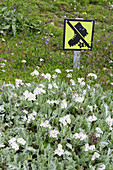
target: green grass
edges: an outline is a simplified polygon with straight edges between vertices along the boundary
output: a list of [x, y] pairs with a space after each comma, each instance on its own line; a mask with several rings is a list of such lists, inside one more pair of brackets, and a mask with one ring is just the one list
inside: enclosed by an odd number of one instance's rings
[[[113, 31], [112, 18], [113, 8], [110, 8], [109, 3], [111, 1], [97, 1], [99, 0], [88, 1], [88, 0], [83, 3], [82, 1], [76, 2], [70, 0], [62, 1], [45, 0], [43, 1], [39, 0], [25, 1], [24, 2], [20, 0], [16, 3], [12, 0], [8, 1], [0, 1], [0, 9], [6, 6], [12, 10], [17, 5], [17, 11], [21, 12], [24, 18], [29, 20], [33, 23], [38, 23], [38, 30], [35, 32], [31, 32], [25, 28], [22, 32], [16, 33], [16, 36], [8, 35], [0, 35], [0, 63], [4, 63], [6, 64], [4, 68], [0, 68], [0, 75], [1, 81], [6, 83], [10, 82], [14, 83], [16, 78], [21, 79], [25, 82], [37, 81], [37, 78], [32, 77], [29, 73], [33, 72], [36, 68], [37, 65], [41, 68], [39, 70], [37, 69], [40, 73], [48, 73], [53, 74], [56, 72], [54, 70], [58, 68], [62, 70], [61, 78], [62, 80], [67, 79], [65, 69], [73, 69], [73, 51], [63, 51], [63, 23], [65, 18], [82, 18], [86, 19], [95, 20], [95, 28], [93, 44], [93, 50], [88, 52], [81, 52], [80, 66], [81, 66], [79, 70], [73, 70], [73, 79], [77, 79], [79, 77], [85, 77], [87, 82], [87, 74], [92, 72], [98, 75], [96, 82], [100, 84], [105, 89], [112, 89], [111, 81], [113, 81], [111, 76], [112, 72], [113, 62], [112, 52], [113, 44], [111, 41], [113, 40]], [[49, 39], [47, 44], [44, 43], [48, 37]], [[27, 61], [24, 65], [21, 61], [25, 60]], [[40, 62], [40, 58], [44, 58], [44, 61]], [[54, 25], [50, 24], [53, 19]], [[3, 37], [6, 41], [1, 41]], [[83, 14], [84, 11], [87, 14]], [[5, 59], [8, 62], [4, 62]], [[5, 69], [5, 72], [1, 71]]]

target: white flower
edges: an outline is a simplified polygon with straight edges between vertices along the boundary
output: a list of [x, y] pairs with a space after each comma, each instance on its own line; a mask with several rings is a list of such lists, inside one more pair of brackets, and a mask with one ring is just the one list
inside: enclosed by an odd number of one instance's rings
[[85, 149], [83, 150], [88, 151], [89, 149], [89, 144], [87, 144], [89, 143], [85, 144]]
[[29, 83], [24, 83], [29, 87], [32, 85]]
[[68, 73], [66, 77], [68, 78], [72, 77], [72, 76], [71, 72], [69, 75]]
[[79, 83], [81, 84], [80, 85], [83, 87], [85, 86], [85, 82], [83, 81]]
[[54, 153], [60, 156], [64, 154], [64, 150], [62, 149], [62, 145], [60, 144], [58, 144], [58, 148], [54, 151]]
[[1, 67], [4, 67], [5, 65], [5, 63], [1, 63]]
[[70, 124], [71, 122], [70, 115], [66, 115], [64, 118], [67, 123]]
[[85, 145], [85, 151], [92, 150], [92, 151], [96, 149], [95, 146], [96, 145], [90, 145], [90, 147], [88, 143], [86, 144]]
[[46, 92], [44, 89], [40, 88], [37, 87], [34, 91], [33, 93], [36, 95], [43, 93], [47, 93]]
[[47, 119], [46, 121], [41, 123], [40, 126], [43, 127], [49, 127], [47, 128], [51, 129], [51, 125], [49, 125], [49, 121]]
[[54, 22], [51, 22], [51, 25], [54, 25]]
[[24, 84], [21, 79], [15, 79], [16, 86], [18, 89], [19, 86]]
[[44, 59], [40, 58], [40, 61], [44, 61]]
[[110, 130], [112, 130], [113, 120], [109, 115], [108, 119], [107, 117], [106, 120], [105, 120], [110, 127]]
[[2, 72], [5, 72], [5, 70], [2, 70]]
[[73, 138], [78, 139], [80, 138], [79, 134], [77, 133], [76, 132], [73, 136]]
[[27, 123], [30, 123], [30, 121], [35, 119], [36, 118], [32, 115], [34, 114], [30, 114], [29, 116], [28, 114], [28, 118]]
[[96, 131], [99, 133], [103, 134], [103, 131], [98, 127], [96, 127]]
[[86, 106], [91, 110], [92, 113], [93, 110], [93, 106], [88, 106], [90, 105]]
[[28, 95], [28, 101], [36, 100], [36, 99], [35, 96], [36, 98], [35, 94], [32, 94], [31, 91]]
[[79, 133], [80, 139], [81, 140], [83, 140], [88, 136], [82, 132]]
[[61, 108], [62, 109], [67, 108], [67, 103], [65, 99], [63, 101], [62, 99]]
[[95, 160], [95, 159], [100, 157], [100, 153], [99, 155], [97, 152], [95, 152], [91, 159], [91, 160]]
[[55, 74], [51, 76], [53, 77], [51, 78], [55, 78], [54, 79], [58, 76]]
[[60, 73], [61, 73], [61, 70], [60, 69], [56, 69], [55, 72]]
[[89, 73], [87, 76], [87, 77], [92, 76], [95, 78], [93, 79], [97, 79], [97, 75], [93, 73]]
[[35, 116], [36, 116], [37, 112], [33, 110], [33, 111], [32, 115]]
[[55, 130], [51, 130], [50, 133], [50, 137], [57, 138], [57, 135], [60, 134], [58, 131], [54, 129]]
[[39, 87], [40, 85], [43, 89], [45, 87], [43, 84], [39, 84]]
[[53, 83], [53, 85], [55, 88], [59, 88], [58, 87], [56, 83]]
[[2, 38], [2, 41], [4, 41], [6, 40]]
[[31, 73], [29, 74], [33, 76], [35, 75], [39, 75], [39, 72], [36, 70], [35, 70]]
[[22, 138], [18, 138], [17, 141], [19, 143], [23, 145], [25, 145], [26, 141]]
[[78, 82], [81, 83], [84, 79], [85, 78], [78, 78]]
[[72, 85], [76, 85], [75, 84], [74, 80], [71, 79], [70, 81]]
[[107, 167], [103, 164], [99, 166], [101, 167], [96, 170], [103, 170]]
[[8, 141], [9, 143], [10, 144], [11, 144], [15, 142], [16, 140], [16, 138], [12, 138]]
[[23, 93], [25, 101], [29, 96], [29, 91], [27, 90], [25, 90], [26, 91]]
[[73, 135], [73, 138], [83, 140], [88, 136], [82, 132], [78, 133], [80, 134], [76, 133]]
[[14, 143], [11, 143], [11, 146], [14, 150], [15, 148], [15, 151], [19, 150], [19, 147], [17, 143], [16, 142], [12, 142]]
[[43, 76], [50, 81], [51, 77], [52, 76], [48, 73], [47, 73]]
[[25, 63], [26, 63], [26, 60], [23, 60], [20, 62]]
[[64, 126], [67, 125], [67, 121], [66, 123], [65, 118], [60, 118], [59, 120]]
[[78, 95], [75, 99], [75, 102], [80, 102], [81, 104], [84, 100], [84, 96], [82, 97], [78, 97]]
[[94, 116], [89, 116], [89, 119], [88, 117], [87, 121], [92, 122], [97, 120], [97, 117], [93, 115]]
[[71, 70], [68, 69], [67, 68], [66, 72], [72, 72], [74, 70], [70, 69]]
[[27, 121], [27, 117], [25, 116], [20, 116], [24, 119], [21, 121]]
[[48, 84], [48, 89], [52, 89], [52, 84]]

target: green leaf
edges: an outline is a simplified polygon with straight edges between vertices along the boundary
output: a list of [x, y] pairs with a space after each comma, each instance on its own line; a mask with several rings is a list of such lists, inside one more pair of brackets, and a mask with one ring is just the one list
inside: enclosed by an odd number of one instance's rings
[[5, 8], [2, 8], [1, 12], [2, 10], [2, 12], [6, 10], [7, 8], [8, 7], [3, 7]]
[[10, 28], [10, 25], [7, 25], [1, 28], [4, 30], [6, 30]]

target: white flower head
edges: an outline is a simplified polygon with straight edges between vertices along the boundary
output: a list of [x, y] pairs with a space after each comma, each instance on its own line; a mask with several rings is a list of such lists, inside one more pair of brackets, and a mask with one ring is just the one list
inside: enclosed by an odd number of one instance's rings
[[49, 121], [47, 119], [46, 121], [41, 123], [40, 126], [43, 127], [49, 127], [47, 128], [51, 129], [51, 125], [49, 125]]
[[29, 91], [27, 90], [25, 90], [26, 91], [23, 93], [25, 101], [29, 96]]
[[65, 118], [60, 118], [59, 120], [65, 127], [67, 125], [67, 121], [66, 123]]
[[52, 89], [52, 84], [48, 84], [48, 89]]
[[40, 58], [40, 61], [44, 61], [44, 59]]
[[70, 79], [71, 84], [74, 85], [75, 85], [75, 84], [74, 80]]
[[98, 127], [96, 127], [96, 131], [101, 134], [103, 134], [103, 131]]
[[16, 140], [16, 138], [12, 138], [8, 141], [9, 143], [10, 144], [11, 144], [15, 142]]
[[54, 79], [58, 76], [55, 74], [51, 76], [53, 77], [51, 78], [55, 78]]
[[62, 145], [60, 144], [58, 144], [58, 148], [54, 151], [54, 153], [60, 156], [64, 154], [64, 150], [62, 149]]
[[61, 70], [60, 69], [56, 69], [55, 72], [60, 73], [61, 73]]
[[82, 97], [77, 96], [75, 99], [75, 102], [80, 102], [81, 104], [84, 100], [84, 96]]
[[47, 72], [44, 76], [44, 78], [48, 79], [50, 83], [51, 75], [48, 73]]
[[26, 142], [23, 138], [19, 138], [18, 137], [17, 142], [23, 145], [27, 144], [26, 143]]
[[103, 164], [101, 164], [99, 168], [96, 170], [103, 170], [107, 167]]
[[92, 122], [97, 120], [97, 117], [93, 115], [94, 116], [89, 116], [89, 119], [88, 117], [87, 121]]
[[50, 133], [50, 137], [57, 138], [57, 135], [60, 134], [58, 131], [54, 129], [55, 130], [51, 130]]
[[40, 88], [37, 87], [34, 91], [33, 93], [36, 95], [43, 93], [47, 93], [46, 92], [44, 89]]
[[30, 92], [28, 95], [28, 101], [30, 101], [34, 100], [32, 101], [36, 100], [35, 96], [36, 98], [35, 94], [34, 94]]
[[71, 72], [69, 75], [68, 73], [66, 77], [68, 78], [71, 78], [72, 76]]
[[59, 88], [58, 87], [56, 83], [53, 83], [53, 87], [55, 88]]
[[67, 74], [69, 72], [73, 72], [73, 70], [71, 68], [70, 70], [68, 69], [66, 70]]
[[67, 107], [67, 103], [65, 99], [63, 101], [62, 99], [61, 108], [62, 109], [68, 108]]
[[87, 76], [87, 77], [92, 76], [90, 77], [94, 77], [94, 79], [97, 79], [97, 75], [93, 73], [89, 73]]
[[12, 142], [14, 143], [11, 143], [11, 146], [14, 150], [15, 148], [15, 151], [19, 150], [19, 147], [17, 143], [16, 142]]
[[91, 159], [91, 160], [95, 160], [95, 159], [100, 157], [100, 153], [99, 155], [97, 152], [95, 152]]
[[26, 63], [26, 60], [23, 60], [20, 62], [25, 63]]
[[36, 70], [35, 70], [31, 73], [29, 74], [33, 76], [35, 75], [39, 75], [39, 72]]
[[24, 84], [21, 79], [15, 79], [16, 86], [18, 89], [19, 86]]

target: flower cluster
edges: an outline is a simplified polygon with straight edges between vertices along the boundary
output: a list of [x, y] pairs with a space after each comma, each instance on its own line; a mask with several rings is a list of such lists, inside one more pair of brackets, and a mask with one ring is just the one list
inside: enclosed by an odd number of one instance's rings
[[67, 115], [63, 117], [58, 120], [65, 126], [68, 124], [66, 123], [70, 124], [71, 122], [70, 115]]
[[19, 150], [19, 145], [17, 143], [21, 144], [21, 145], [25, 145], [26, 143], [26, 142], [23, 138], [19, 138], [18, 137], [17, 142], [16, 144], [16, 138], [12, 138], [8, 141], [12, 148], [16, 150], [15, 151]]
[[87, 135], [82, 132], [78, 133], [75, 133], [73, 136], [74, 139], [78, 139], [83, 140], [87, 138]]
[[60, 156], [64, 154], [64, 150], [62, 149], [62, 145], [60, 144], [58, 144], [58, 148], [54, 151], [54, 153]]

